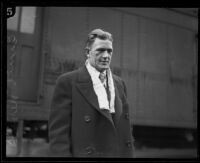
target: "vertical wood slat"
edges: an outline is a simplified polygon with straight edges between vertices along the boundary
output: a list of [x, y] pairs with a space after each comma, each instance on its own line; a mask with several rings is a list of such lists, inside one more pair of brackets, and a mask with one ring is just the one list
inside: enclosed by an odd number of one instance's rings
[[22, 149], [22, 145], [23, 141], [22, 143], [23, 135], [23, 124], [24, 126], [23, 122], [24, 124], [23, 119], [18, 119], [17, 135], [17, 154], [15, 155], [20, 156]]

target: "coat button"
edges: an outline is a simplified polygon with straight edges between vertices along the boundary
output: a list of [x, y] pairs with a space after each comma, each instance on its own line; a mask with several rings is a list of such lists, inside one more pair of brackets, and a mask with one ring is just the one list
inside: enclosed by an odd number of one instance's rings
[[128, 121], [129, 117], [129, 114], [127, 113], [125, 113], [125, 117]]
[[94, 152], [94, 148], [89, 146], [89, 147], [86, 148], [86, 151], [88, 155], [90, 155]]
[[127, 147], [130, 148], [132, 146], [131, 141], [127, 141], [126, 144]]
[[87, 115], [85, 116], [84, 117], [85, 122], [89, 123], [91, 121], [91, 117]]

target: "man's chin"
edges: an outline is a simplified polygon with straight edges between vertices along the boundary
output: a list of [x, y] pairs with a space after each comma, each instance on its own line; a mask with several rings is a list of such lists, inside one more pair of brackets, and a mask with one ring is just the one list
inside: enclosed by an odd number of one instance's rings
[[109, 66], [100, 66], [99, 65], [98, 70], [102, 72], [103, 71], [109, 69]]

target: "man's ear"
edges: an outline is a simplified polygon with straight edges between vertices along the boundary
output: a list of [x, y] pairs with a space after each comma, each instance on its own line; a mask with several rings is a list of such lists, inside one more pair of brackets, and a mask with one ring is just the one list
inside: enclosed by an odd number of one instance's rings
[[85, 54], [88, 55], [90, 50], [87, 46], [85, 49]]
[[87, 56], [88, 54], [89, 56], [90, 51], [88, 48], [86, 51]]
[[86, 56], [89, 57], [90, 55], [90, 49], [86, 49]]
[[85, 49], [85, 55], [88, 59], [89, 57], [89, 49]]

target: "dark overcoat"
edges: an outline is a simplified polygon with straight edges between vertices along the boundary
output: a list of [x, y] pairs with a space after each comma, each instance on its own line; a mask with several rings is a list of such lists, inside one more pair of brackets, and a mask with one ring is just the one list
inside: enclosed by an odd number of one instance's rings
[[113, 79], [115, 88], [115, 109], [116, 113], [113, 117], [107, 110], [100, 110], [98, 103], [97, 97], [94, 91], [91, 78], [85, 66], [74, 71], [61, 75], [57, 80], [52, 100], [49, 121], [49, 135], [51, 156], [78, 157], [125, 157], [123, 158], [133, 157], [133, 139], [131, 131], [131, 127], [129, 117], [129, 111], [126, 94], [126, 88], [123, 80], [115, 75], [113, 75]]

